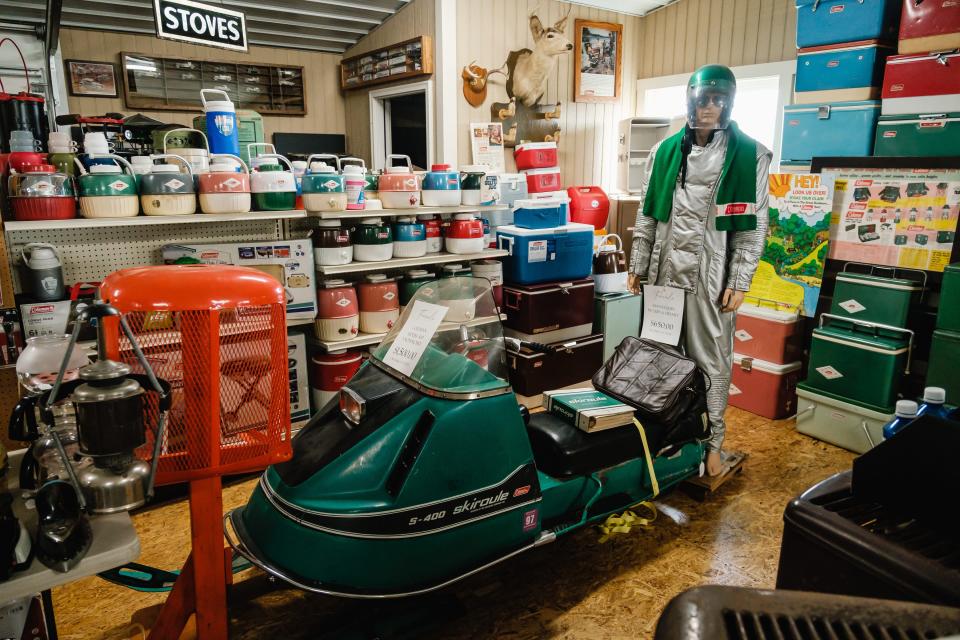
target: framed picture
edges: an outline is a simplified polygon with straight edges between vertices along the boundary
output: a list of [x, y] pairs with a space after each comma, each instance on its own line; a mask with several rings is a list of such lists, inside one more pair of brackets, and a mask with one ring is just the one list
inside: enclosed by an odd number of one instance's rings
[[108, 62], [73, 60], [65, 60], [67, 80], [70, 95], [81, 97], [118, 97], [117, 77], [115, 64]]
[[621, 88], [623, 26], [619, 24], [576, 19], [575, 24], [575, 42], [579, 49], [579, 54], [575, 59], [578, 66], [574, 74], [574, 102], [618, 102]]

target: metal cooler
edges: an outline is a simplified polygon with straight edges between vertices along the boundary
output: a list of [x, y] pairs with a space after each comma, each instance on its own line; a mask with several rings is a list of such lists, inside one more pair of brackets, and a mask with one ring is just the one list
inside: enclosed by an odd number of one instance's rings
[[836, 316], [905, 328], [910, 310], [920, 302], [925, 289], [926, 273], [921, 271], [905, 270], [898, 270], [890, 268], [890, 272], [910, 274], [918, 279], [895, 277], [883, 277], [878, 275], [844, 271], [837, 275], [830, 313]]
[[594, 300], [594, 316], [593, 333], [603, 335], [603, 361], [607, 362], [624, 338], [628, 337], [639, 337], [643, 308], [642, 296], [629, 293], [611, 293], [609, 294], [596, 294]]

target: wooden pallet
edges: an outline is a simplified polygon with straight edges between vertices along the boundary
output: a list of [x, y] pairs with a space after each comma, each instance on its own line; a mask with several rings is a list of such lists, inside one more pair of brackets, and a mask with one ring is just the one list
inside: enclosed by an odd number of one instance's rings
[[728, 481], [740, 473], [748, 456], [745, 452], [731, 451], [726, 453], [724, 464], [725, 472], [717, 476], [706, 476], [689, 478], [682, 483], [682, 487], [689, 495], [702, 502], [710, 495], [716, 492]]

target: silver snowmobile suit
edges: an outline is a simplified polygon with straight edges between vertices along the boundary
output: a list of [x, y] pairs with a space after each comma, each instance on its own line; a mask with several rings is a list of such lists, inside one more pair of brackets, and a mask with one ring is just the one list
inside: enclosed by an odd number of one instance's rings
[[[681, 188], [678, 177], [669, 222], [661, 223], [637, 210], [629, 270], [640, 277], [641, 282], [685, 289], [684, 323], [681, 340], [688, 356], [694, 359], [709, 377], [711, 386], [706, 398], [711, 429], [707, 450], [720, 450], [725, 434], [724, 414], [727, 405], [733, 360], [734, 313], [723, 313], [721, 301], [725, 288], [748, 291], [763, 251], [768, 224], [768, 176], [772, 153], [757, 143], [756, 231], [716, 231], [716, 192], [727, 149], [727, 133], [717, 130], [706, 147], [694, 145], [689, 155], [685, 188]], [[641, 184], [641, 201], [645, 196], [659, 143], [651, 152]]]

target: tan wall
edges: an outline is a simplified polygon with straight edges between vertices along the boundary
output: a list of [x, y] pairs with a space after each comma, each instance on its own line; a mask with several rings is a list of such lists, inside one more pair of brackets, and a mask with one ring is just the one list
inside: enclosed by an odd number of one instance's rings
[[[573, 76], [576, 50], [559, 58], [557, 67], [548, 80], [544, 103], [561, 102], [560, 166], [563, 183], [569, 185], [601, 185], [608, 188], [615, 187], [617, 173], [616, 156], [620, 120], [632, 116], [636, 107], [634, 81], [639, 75], [641, 19], [637, 17], [550, 0], [459, 0], [457, 7], [458, 35], [457, 71], [474, 60], [482, 67], [493, 69], [504, 63], [510, 51], [534, 46], [527, 18], [535, 12], [545, 26], [551, 25], [571, 10], [565, 33], [569, 39], [574, 40], [574, 20], [578, 18], [623, 24], [623, 65], [620, 103], [607, 104], [573, 103]], [[489, 88], [486, 103], [478, 108], [471, 107], [458, 91], [458, 108], [459, 164], [470, 163], [471, 151], [468, 129], [470, 122], [490, 122], [490, 103], [507, 101], [503, 76], [495, 76]], [[511, 150], [507, 150], [507, 169], [511, 172], [514, 167]]]
[[[355, 56], [369, 51], [423, 35], [435, 36], [435, 0], [414, 0], [344, 53], [345, 58]], [[345, 91], [344, 98], [346, 121], [347, 148], [350, 153], [362, 158], [371, 166], [369, 90], [362, 90]], [[378, 86], [373, 88], [395, 87], [406, 83], [392, 83]], [[425, 78], [418, 78], [410, 82], [419, 82]]]
[[796, 20], [795, 0], [680, 0], [675, 4], [657, 11], [641, 19], [639, 74], [635, 77], [643, 78], [663, 76], [691, 72], [703, 64], [714, 63], [736, 66], [791, 60], [796, 58], [795, 42]]
[[[268, 142], [274, 132], [345, 133], [344, 103], [339, 90], [339, 55], [290, 49], [251, 46], [248, 53], [236, 52], [168, 41], [145, 35], [71, 29], [64, 29], [59, 33], [63, 58], [114, 62], [122, 74], [120, 51], [153, 55], [239, 62], [298, 65], [304, 66], [307, 116], [264, 116], [265, 135]], [[89, 98], [69, 97], [69, 112], [87, 115], [98, 115], [107, 112], [135, 113], [124, 104], [122, 92], [118, 98]], [[165, 122], [173, 122], [190, 125], [197, 112], [167, 111], [142, 111], [146, 115]]]

